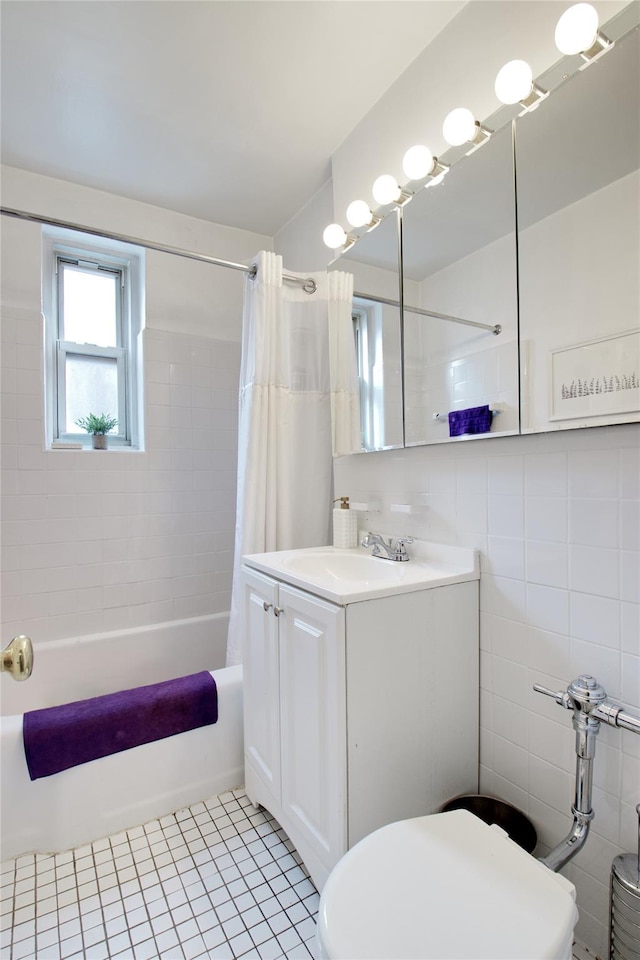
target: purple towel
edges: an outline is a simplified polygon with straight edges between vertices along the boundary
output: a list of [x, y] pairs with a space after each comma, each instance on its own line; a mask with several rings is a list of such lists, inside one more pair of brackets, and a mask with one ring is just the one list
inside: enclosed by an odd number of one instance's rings
[[74, 766], [140, 745], [216, 722], [218, 718], [217, 691], [215, 680], [210, 673], [205, 671], [189, 676], [123, 691], [107, 695], [25, 713], [23, 720], [23, 734], [25, 754], [31, 780], [49, 776]]
[[477, 434], [491, 431], [492, 414], [488, 405], [478, 407], [469, 408], [462, 410], [449, 412], [448, 416], [449, 422], [449, 433], [451, 437], [458, 436], [465, 434]]

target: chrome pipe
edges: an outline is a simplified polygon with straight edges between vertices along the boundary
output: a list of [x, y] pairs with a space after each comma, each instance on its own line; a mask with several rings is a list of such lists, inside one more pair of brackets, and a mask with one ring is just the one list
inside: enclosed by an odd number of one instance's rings
[[621, 727], [635, 733], [640, 734], [640, 717], [625, 711], [621, 710], [617, 717], [616, 726]]
[[594, 714], [598, 720], [605, 722], [610, 725], [624, 728], [636, 733], [640, 733], [640, 716], [633, 713], [622, 706], [610, 700], [606, 700], [595, 709]]
[[34, 659], [32, 642], [28, 637], [21, 635], [14, 638], [2, 653], [0, 661], [0, 671], [10, 673], [14, 680], [21, 681], [27, 680], [31, 676]]
[[586, 841], [590, 827], [590, 822], [593, 817], [593, 812], [588, 819], [574, 811], [574, 820], [571, 830], [565, 839], [558, 845], [545, 857], [540, 857], [539, 861], [553, 871], [557, 872], [578, 853]]
[[572, 807], [573, 823], [568, 835], [545, 857], [540, 858], [541, 862], [556, 873], [578, 853], [586, 841], [594, 814], [592, 807], [593, 762], [595, 755], [596, 737], [599, 731], [599, 722], [591, 718], [583, 709], [583, 704], [574, 709], [573, 725], [576, 732], [576, 764], [574, 798], [574, 803]]
[[533, 687], [536, 691], [552, 697], [562, 706], [573, 711], [572, 723], [576, 733], [575, 749], [576, 753], [576, 765], [574, 803], [572, 807], [573, 823], [569, 834], [540, 861], [555, 873], [579, 853], [586, 841], [594, 814], [592, 807], [593, 760], [595, 756], [596, 737], [599, 731], [599, 720], [590, 715], [606, 698], [606, 693], [592, 676], [581, 675], [569, 685], [566, 692], [554, 692], [538, 686]]
[[559, 870], [576, 855], [585, 843], [594, 814], [592, 807], [593, 762], [595, 755], [596, 740], [601, 721], [640, 733], [640, 717], [608, 699], [605, 689], [591, 675], [581, 675], [570, 683], [566, 691], [552, 691], [538, 684], [534, 685], [534, 690], [552, 698], [562, 707], [573, 711], [572, 723], [576, 732], [576, 759], [575, 796], [572, 808], [573, 824], [569, 834], [545, 857], [539, 858], [541, 862], [555, 872]]

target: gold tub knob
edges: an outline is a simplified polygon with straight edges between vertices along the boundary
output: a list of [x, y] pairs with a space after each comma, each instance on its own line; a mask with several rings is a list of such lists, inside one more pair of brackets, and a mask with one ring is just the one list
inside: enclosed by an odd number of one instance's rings
[[32, 642], [28, 637], [21, 635], [14, 638], [1, 655], [1, 663], [0, 670], [9, 672], [15, 680], [20, 681], [28, 679], [32, 672], [34, 659]]

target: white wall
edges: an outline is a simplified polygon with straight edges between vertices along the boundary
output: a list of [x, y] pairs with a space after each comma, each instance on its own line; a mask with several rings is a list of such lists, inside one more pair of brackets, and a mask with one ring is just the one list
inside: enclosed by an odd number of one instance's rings
[[325, 226], [332, 221], [332, 183], [330, 179], [326, 185], [313, 196], [307, 203], [279, 232], [274, 239], [274, 250], [283, 257], [283, 262], [287, 270], [303, 272], [323, 270], [333, 257], [333, 253], [323, 244], [322, 235]]
[[[147, 327], [144, 332], [146, 452], [44, 450], [40, 226], [2, 217], [2, 605], [3, 637], [26, 632], [36, 644], [67, 637], [222, 612], [229, 610], [235, 510], [237, 405], [243, 274], [150, 251], [147, 255]], [[249, 258], [258, 249], [271, 246], [268, 238], [237, 231], [75, 185], [7, 168], [3, 169], [3, 205], [234, 260]]]
[[[550, 848], [568, 832], [573, 788], [574, 736], [569, 713], [531, 689], [534, 681], [559, 690], [581, 672], [594, 674], [612, 697], [640, 711], [640, 426], [635, 425], [448, 444], [342, 458], [335, 463], [335, 487], [356, 502], [382, 502], [382, 511], [361, 518], [366, 528], [479, 547], [481, 554], [481, 791], [510, 800], [532, 817], [543, 848]], [[640, 737], [619, 729], [603, 728], [596, 749], [593, 833], [567, 873], [577, 886], [580, 915], [577, 938], [605, 957], [610, 862], [619, 852], [636, 850], [638, 786], [640, 779]], [[410, 503], [413, 512], [407, 515], [390, 511], [390, 504]]]
[[[236, 262], [248, 262], [261, 249], [272, 249], [272, 238], [200, 220], [147, 204], [10, 167], [2, 166], [2, 206], [71, 222]], [[148, 250], [146, 256], [146, 325], [152, 328], [239, 341], [242, 304], [242, 273]], [[20, 223], [2, 217], [3, 303], [40, 309], [40, 226]]]

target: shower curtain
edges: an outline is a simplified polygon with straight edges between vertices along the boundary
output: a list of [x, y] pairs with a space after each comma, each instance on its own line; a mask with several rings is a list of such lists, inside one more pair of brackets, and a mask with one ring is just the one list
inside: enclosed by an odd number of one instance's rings
[[233, 585], [227, 651], [227, 665], [242, 662], [242, 638], [240, 634], [240, 567], [243, 554], [325, 545], [329, 542], [332, 487], [332, 456], [360, 451], [358, 390], [352, 318], [353, 276], [340, 272], [310, 274], [317, 288], [311, 295], [299, 285], [282, 283], [282, 257], [263, 250], [256, 258], [257, 275], [245, 279], [239, 409], [237, 503]]

